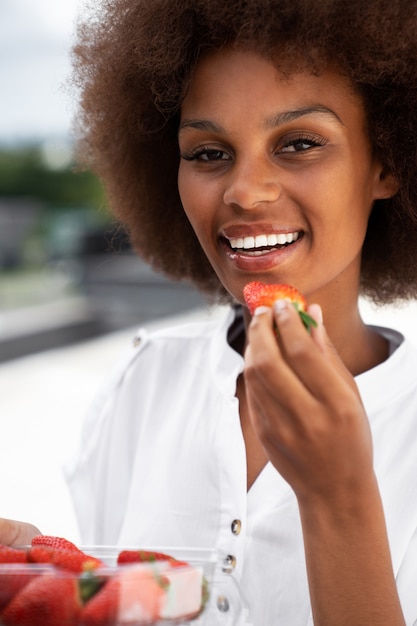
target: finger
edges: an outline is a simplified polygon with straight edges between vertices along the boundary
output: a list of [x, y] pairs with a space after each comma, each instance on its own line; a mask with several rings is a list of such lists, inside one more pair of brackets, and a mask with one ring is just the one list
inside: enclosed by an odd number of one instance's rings
[[318, 400], [332, 402], [338, 397], [343, 401], [343, 394], [347, 393], [349, 397], [353, 390], [357, 395], [357, 389], [353, 378], [345, 367], [330, 341], [321, 322], [311, 335], [307, 333], [296, 311], [292, 305], [284, 301], [279, 301], [274, 308], [275, 322], [279, 331], [279, 339], [282, 352], [289, 365], [302, 382]]
[[252, 366], [252, 350], [249, 345], [246, 356], [247, 364], [245, 371], [245, 385], [250, 417], [255, 430], [263, 444], [274, 441], [274, 445], [280, 445], [283, 449], [288, 447], [296, 434], [305, 432], [304, 420], [311, 421], [317, 409], [317, 402], [301, 384], [291, 371], [288, 379], [281, 375], [279, 379], [282, 383], [282, 388], [268, 377], [263, 375], [262, 369]]
[[[274, 449], [279, 452], [284, 455], [293, 436], [294, 427], [288, 417], [276, 403], [271, 406], [263, 395], [258, 402], [258, 395], [253, 387], [246, 385], [246, 394], [250, 419], [255, 432], [265, 451], [271, 461], [271, 453]], [[273, 419], [270, 418], [273, 414]]]
[[259, 398], [264, 406], [268, 402], [271, 406], [276, 405], [290, 408], [285, 412], [298, 411], [299, 406], [305, 406], [309, 399], [309, 393], [302, 382], [286, 361], [278, 344], [273, 326], [273, 319], [272, 310], [255, 315], [248, 329], [248, 344], [245, 354], [245, 378], [252, 387], [253, 391]]
[[307, 309], [308, 314], [316, 321], [317, 326], [311, 328], [311, 335], [315, 342], [326, 356], [326, 357], [330, 359], [333, 365], [338, 367], [341, 373], [347, 374], [347, 378], [351, 378], [351, 376], [332, 343], [325, 329], [321, 307], [317, 304], [312, 304]]
[[34, 536], [42, 534], [36, 527], [28, 523], [4, 518], [0, 518], [0, 543], [9, 546], [18, 546], [29, 545]]
[[326, 334], [324, 330], [323, 321], [323, 316], [321, 307], [317, 304], [313, 304], [307, 307], [307, 313], [316, 321], [316, 326], [311, 326], [310, 332], [313, 339], [322, 351], [325, 351], [327, 346], [326, 338]]

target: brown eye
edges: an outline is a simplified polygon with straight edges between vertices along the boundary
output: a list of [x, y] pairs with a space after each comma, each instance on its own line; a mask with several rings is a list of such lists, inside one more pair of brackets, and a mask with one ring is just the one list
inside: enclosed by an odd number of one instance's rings
[[227, 154], [224, 152], [220, 150], [207, 150], [202, 152], [201, 152], [199, 156], [200, 160], [207, 161], [218, 161], [222, 160], [227, 159]]
[[303, 152], [316, 147], [324, 145], [325, 141], [321, 141], [317, 138], [305, 137], [298, 137], [287, 142], [279, 151], [280, 152], [288, 153]]
[[214, 148], [202, 147], [189, 152], [181, 152], [181, 158], [188, 161], [209, 162], [214, 162], [227, 161], [231, 158], [229, 153], [223, 150]]

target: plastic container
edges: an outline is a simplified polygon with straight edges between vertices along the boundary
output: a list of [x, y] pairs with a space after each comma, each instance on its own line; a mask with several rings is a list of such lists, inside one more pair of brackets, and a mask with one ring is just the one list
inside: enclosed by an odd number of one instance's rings
[[78, 575], [54, 565], [28, 563], [16, 564], [0, 564], [0, 626], [238, 626], [249, 625], [246, 608], [238, 586], [231, 575], [222, 571], [220, 558], [216, 551], [209, 549], [175, 549], [167, 547], [143, 548], [164, 553], [180, 562], [162, 561], [117, 565], [117, 556], [123, 550], [138, 550], [138, 547], [102, 546], [81, 546], [82, 551], [101, 560], [104, 565]]

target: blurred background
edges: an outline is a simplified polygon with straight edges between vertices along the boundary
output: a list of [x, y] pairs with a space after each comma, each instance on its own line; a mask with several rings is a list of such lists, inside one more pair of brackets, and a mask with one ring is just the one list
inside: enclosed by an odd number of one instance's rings
[[82, 10], [82, 4], [76, 0], [2, 0], [0, 7], [0, 79], [2, 87], [0, 130], [0, 362], [43, 349], [175, 313], [203, 303], [202, 297], [187, 285], [171, 283], [153, 272], [131, 253], [125, 234], [112, 222], [100, 184], [90, 172], [76, 172], [72, 159], [71, 124], [75, 107], [70, 98], [67, 82], [70, 72], [70, 49], [74, 38], [75, 22]]
[[75, 173], [72, 158], [71, 123], [75, 108], [66, 86], [70, 71], [70, 50], [73, 42], [76, 18], [82, 12], [82, 3], [74, 0], [0, 0], [0, 415], [0, 517], [31, 520], [45, 532], [77, 538], [77, 527], [60, 467], [77, 446], [83, 416], [107, 374], [129, 346], [137, 327], [171, 322], [172, 316], [210, 314], [202, 297], [190, 286], [172, 283], [152, 271], [133, 254], [123, 232], [113, 224], [99, 181], [89, 172]]
[[[0, 0], [0, 419], [0, 516], [31, 521], [46, 533], [61, 535], [78, 542], [78, 529], [61, 467], [77, 447], [84, 414], [112, 368], [129, 348], [137, 328], [144, 325], [152, 327], [221, 314], [221, 308], [208, 308], [203, 298], [189, 286], [171, 283], [153, 271], [132, 254], [125, 236], [112, 222], [100, 184], [90, 172], [74, 173], [70, 130], [74, 107], [64, 87], [70, 72], [70, 50], [74, 35], [75, 20], [83, 7], [78, 0]], [[368, 321], [398, 328], [416, 340], [416, 304], [401, 308], [376, 311], [364, 301], [363, 312]]]

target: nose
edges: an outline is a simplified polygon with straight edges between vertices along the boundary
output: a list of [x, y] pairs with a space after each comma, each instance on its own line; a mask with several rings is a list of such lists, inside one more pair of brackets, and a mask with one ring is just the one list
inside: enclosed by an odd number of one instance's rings
[[259, 160], [236, 162], [230, 171], [223, 197], [224, 204], [238, 206], [243, 209], [252, 209], [263, 203], [269, 203], [277, 201], [281, 194], [281, 186], [278, 180], [278, 171], [269, 163], [263, 163]]

